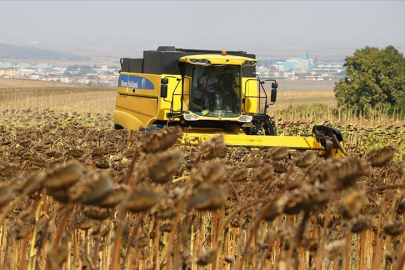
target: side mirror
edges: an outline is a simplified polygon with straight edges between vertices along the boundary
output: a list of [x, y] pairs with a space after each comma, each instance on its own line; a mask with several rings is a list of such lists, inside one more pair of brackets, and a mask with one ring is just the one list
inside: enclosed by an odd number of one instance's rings
[[162, 98], [166, 98], [168, 93], [166, 92], [168, 92], [167, 89], [167, 84], [162, 84], [161, 87], [161, 92], [160, 94]]
[[273, 82], [272, 84], [272, 88], [277, 89], [278, 87], [278, 83], [277, 82]]
[[273, 105], [276, 101], [277, 97], [277, 88], [273, 88], [271, 89], [271, 93], [270, 100]]
[[168, 83], [168, 77], [167, 79], [166, 77], [161, 79], [161, 91], [160, 96], [163, 98], [167, 98], [168, 90], [167, 91], [168, 87], [167, 85]]

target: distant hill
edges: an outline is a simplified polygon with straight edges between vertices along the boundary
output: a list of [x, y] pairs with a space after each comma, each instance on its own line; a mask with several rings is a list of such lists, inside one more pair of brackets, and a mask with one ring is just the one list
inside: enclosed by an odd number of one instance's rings
[[32, 60], [90, 60], [90, 58], [72, 54], [68, 53], [57, 52], [49, 50], [37, 48], [29, 47], [23, 47], [14, 45], [2, 44], [0, 42], [0, 59], [9, 59]]

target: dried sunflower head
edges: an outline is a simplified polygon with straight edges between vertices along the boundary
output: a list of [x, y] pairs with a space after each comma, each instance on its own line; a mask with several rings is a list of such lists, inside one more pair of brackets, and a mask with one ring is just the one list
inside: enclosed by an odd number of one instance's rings
[[367, 195], [365, 190], [355, 190], [351, 191], [342, 198], [341, 205], [341, 209], [340, 211], [343, 217], [348, 218], [352, 218], [358, 215], [363, 207], [365, 205], [369, 202], [368, 201]]
[[149, 155], [147, 162], [149, 169], [149, 176], [153, 182], [158, 183], [165, 183], [171, 180], [177, 169], [179, 168], [183, 161], [182, 151], [178, 148], [172, 150], [168, 150], [162, 153], [154, 155]]
[[110, 165], [108, 160], [104, 159], [100, 160], [95, 161], [95, 166], [100, 169], [106, 169], [110, 168]]
[[87, 217], [96, 220], [104, 220], [110, 217], [114, 212], [112, 208], [103, 208], [96, 206], [90, 205], [87, 205], [83, 206], [83, 214]]
[[381, 205], [378, 203], [370, 202], [366, 204], [362, 207], [362, 208], [360, 212], [361, 214], [366, 215], [374, 215], [378, 214], [381, 210]]
[[201, 211], [208, 210], [213, 210], [217, 209], [221, 207], [225, 204], [227, 197], [224, 191], [221, 189], [215, 187], [211, 187], [207, 185], [208, 186], [198, 188], [193, 191], [193, 194], [190, 199], [190, 204], [196, 208], [196, 209]]
[[0, 206], [1, 208], [4, 204], [5, 205], [12, 199], [13, 195], [11, 188], [7, 186], [0, 186]]
[[343, 189], [347, 188], [351, 186], [362, 176], [366, 175], [370, 173], [371, 169], [364, 161], [357, 157], [351, 156], [353, 157], [337, 158], [333, 158], [324, 163], [320, 164], [314, 168], [311, 174], [311, 183], [319, 182], [321, 183], [328, 182], [334, 185], [336, 189]]
[[71, 197], [74, 201], [78, 201], [85, 205], [98, 205], [99, 202], [103, 200], [106, 195], [113, 189], [113, 180], [111, 176], [104, 172], [100, 174], [94, 174], [85, 181], [77, 185], [72, 189], [72, 193]]
[[44, 187], [50, 190], [66, 189], [72, 186], [83, 178], [83, 169], [81, 164], [75, 161], [73, 161], [66, 164], [58, 164], [52, 169], [47, 170], [45, 178], [42, 183]]
[[84, 150], [80, 149], [72, 149], [68, 151], [68, 155], [69, 155], [75, 158], [80, 158], [85, 152]]
[[270, 148], [266, 156], [266, 157], [272, 159], [270, 160], [275, 160], [275, 161], [284, 159], [288, 157], [290, 153], [288, 147], [274, 147]]
[[46, 152], [46, 155], [49, 157], [54, 157], [57, 153], [57, 151], [53, 150], [49, 150], [51, 151]]
[[279, 173], [277, 174], [281, 174], [287, 172], [288, 169], [287, 164], [287, 163], [282, 162], [278, 161], [280, 162], [274, 162], [273, 165], [274, 172]]
[[392, 144], [379, 149], [373, 149], [366, 153], [365, 158], [373, 167], [382, 167], [392, 160], [394, 155], [397, 150], [397, 147]]
[[359, 233], [372, 227], [373, 225], [373, 221], [372, 217], [368, 216], [360, 216], [355, 219], [351, 229], [352, 233]]
[[92, 156], [94, 157], [99, 156], [103, 156], [101, 155], [107, 154], [109, 149], [105, 147], [95, 147], [97, 148], [93, 148], [92, 151]]
[[71, 200], [70, 195], [69, 189], [59, 189], [57, 190], [47, 190], [47, 195], [51, 196], [58, 201], [63, 203], [67, 203]]
[[204, 266], [212, 263], [215, 258], [216, 254], [216, 250], [215, 249], [208, 251], [204, 249], [202, 253], [197, 259], [197, 265], [199, 265]]
[[178, 201], [170, 198], [168, 199], [164, 199], [154, 206], [151, 212], [153, 213], [156, 219], [168, 219], [172, 218], [176, 215], [178, 207]]
[[275, 200], [272, 200], [269, 204], [264, 207], [262, 212], [261, 213], [261, 219], [263, 219], [270, 222], [276, 219], [283, 212], [284, 208], [285, 205], [288, 199], [288, 195], [284, 193], [281, 197]]
[[318, 157], [315, 153], [310, 151], [306, 151], [297, 157], [295, 161], [295, 165], [300, 168], [306, 168], [310, 166], [315, 164]]
[[235, 170], [232, 167], [233, 172], [229, 175], [231, 176], [229, 177], [232, 182], [243, 182], [247, 181], [247, 180], [249, 176], [249, 170], [246, 168], [239, 168]]
[[404, 231], [404, 223], [400, 221], [388, 221], [384, 227], [384, 232], [389, 235], [394, 236], [396, 236], [400, 234]]
[[298, 214], [301, 210], [311, 211], [324, 205], [332, 197], [332, 193], [329, 190], [321, 188], [323, 187], [321, 186], [304, 185], [299, 189], [297, 189], [290, 193], [287, 201], [284, 207], [284, 213], [289, 214]]
[[222, 162], [218, 162], [212, 161], [201, 165], [195, 168], [193, 168], [190, 174], [190, 180], [191, 186], [195, 186], [202, 182], [215, 183], [225, 176], [226, 172], [226, 170]]
[[225, 154], [226, 150], [223, 134], [222, 134], [211, 137], [207, 142], [206, 142], [202, 144], [201, 145], [199, 150], [195, 158], [195, 163], [206, 160], [209, 160], [214, 158]]
[[115, 206], [118, 204], [125, 198], [129, 191], [129, 186], [128, 186], [124, 184], [117, 184], [112, 188], [113, 189], [109, 192], [102, 198], [100, 200], [97, 204], [97, 206], [105, 208], [110, 208]]
[[23, 140], [18, 143], [18, 144], [24, 147], [29, 147], [31, 143], [31, 141], [29, 140]]
[[47, 165], [47, 162], [41, 159], [32, 159], [30, 163], [33, 165], [35, 165], [35, 166], [43, 168], [44, 167]]
[[166, 128], [147, 134], [143, 139], [140, 146], [143, 152], [148, 153], [154, 153], [166, 150], [174, 144], [182, 134], [182, 129], [178, 126], [172, 126], [167, 128]]
[[269, 164], [258, 168], [254, 171], [253, 177], [251, 178], [260, 182], [264, 182], [272, 179], [274, 175], [274, 171], [273, 166]]
[[160, 196], [155, 192], [151, 189], [142, 188], [140, 189], [135, 189], [132, 193], [126, 200], [124, 204], [125, 208], [133, 212], [140, 212], [149, 210], [152, 207], [159, 202], [160, 198]]

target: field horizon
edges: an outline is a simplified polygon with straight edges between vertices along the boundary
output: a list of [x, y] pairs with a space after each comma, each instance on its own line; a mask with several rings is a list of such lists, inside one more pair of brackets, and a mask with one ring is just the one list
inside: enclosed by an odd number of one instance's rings
[[[19, 107], [26, 109], [30, 107], [36, 107], [43, 108], [50, 105], [53, 109], [61, 107], [67, 109], [80, 110], [91, 109], [92, 112], [113, 112], [115, 104], [116, 87], [95, 85], [69, 84], [57, 82], [49, 82], [32, 80], [8, 79], [0, 78], [0, 107], [11, 109]], [[337, 103], [333, 93], [334, 81], [318, 81], [296, 80], [278, 80], [278, 97], [276, 103], [270, 106], [269, 111], [273, 111], [301, 105], [322, 104], [332, 107], [336, 107]], [[266, 91], [269, 91], [270, 83], [264, 85]]]

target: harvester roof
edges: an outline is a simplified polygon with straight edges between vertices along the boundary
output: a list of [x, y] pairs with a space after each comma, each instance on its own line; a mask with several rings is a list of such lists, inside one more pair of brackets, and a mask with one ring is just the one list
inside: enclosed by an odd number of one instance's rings
[[180, 62], [193, 63], [204, 63], [204, 62], [200, 60], [207, 60], [207, 66], [208, 64], [217, 65], [237, 65], [241, 66], [247, 63], [250, 63], [247, 65], [252, 66], [256, 65], [257, 61], [257, 60], [252, 58], [240, 56], [232, 55], [210, 54], [200, 54], [198, 55], [187, 55], [180, 58], [179, 59]]

